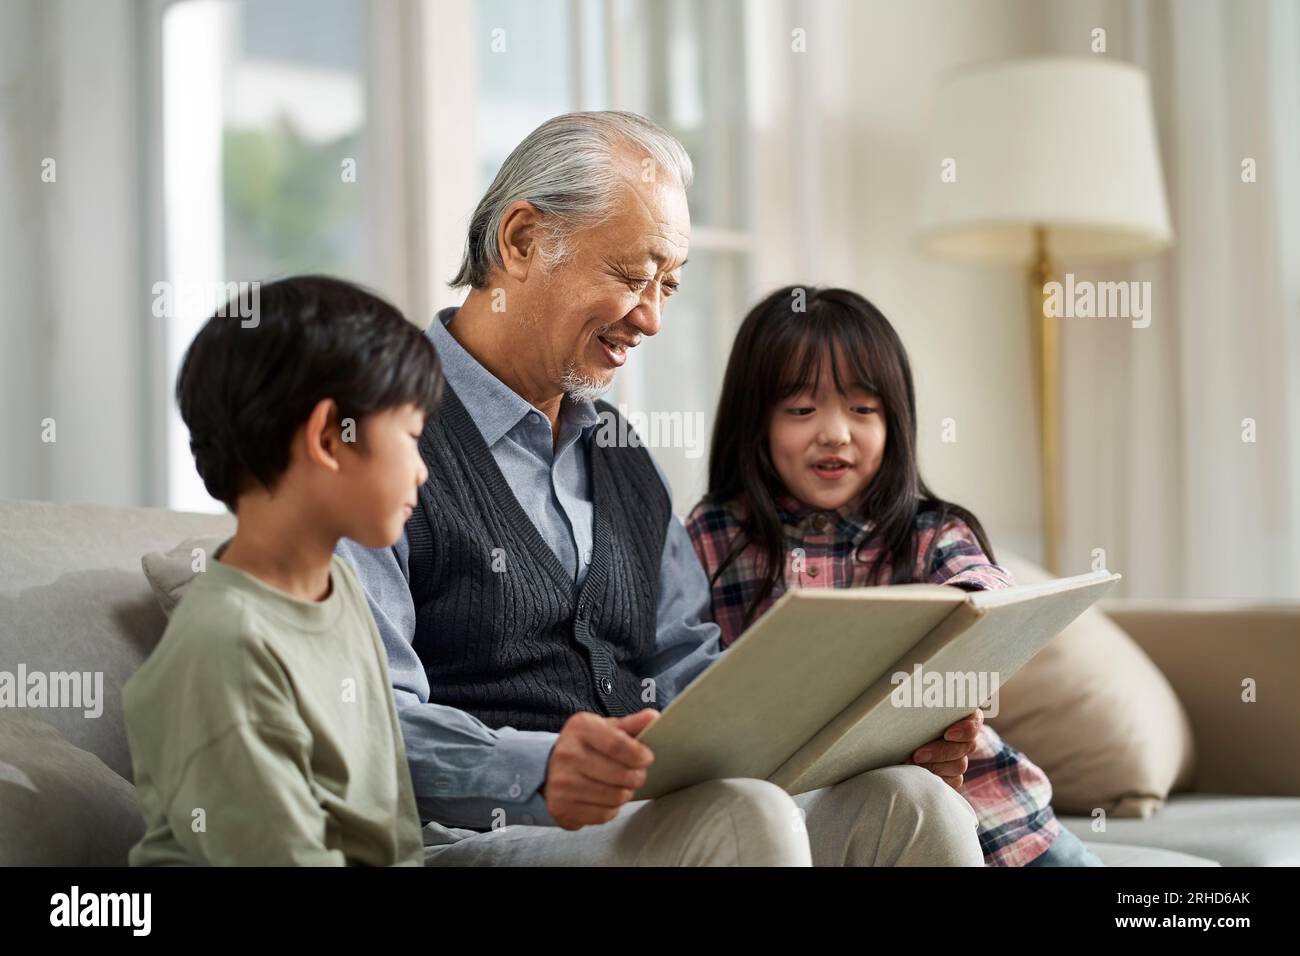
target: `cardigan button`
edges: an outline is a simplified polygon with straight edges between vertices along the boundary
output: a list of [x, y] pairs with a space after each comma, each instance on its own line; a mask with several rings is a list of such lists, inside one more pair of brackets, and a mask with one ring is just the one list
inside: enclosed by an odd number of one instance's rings
[[613, 684], [611, 678], [605, 677], [600, 682], [600, 689], [607, 696], [613, 694]]

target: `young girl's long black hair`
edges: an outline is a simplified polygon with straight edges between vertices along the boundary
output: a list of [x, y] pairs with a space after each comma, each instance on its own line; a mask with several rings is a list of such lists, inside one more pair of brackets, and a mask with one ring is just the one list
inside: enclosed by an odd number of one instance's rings
[[880, 469], [863, 493], [857, 511], [874, 526], [860, 547], [881, 546], [870, 572], [873, 576], [888, 561], [893, 584], [912, 583], [917, 562], [917, 516], [923, 512], [938, 512], [938, 528], [952, 515], [969, 524], [991, 563], [996, 561], [981, 524], [970, 511], [936, 497], [920, 477], [917, 460], [917, 428], [913, 380], [905, 348], [888, 320], [864, 297], [844, 289], [789, 286], [773, 292], [750, 311], [739, 329], [728, 363], [712, 437], [707, 501], [732, 504], [741, 528], [713, 576], [714, 583], [745, 548], [756, 544], [761, 550], [764, 583], [744, 611], [744, 626], [748, 626], [763, 600], [784, 576], [784, 535], [775, 500], [786, 491], [773, 464], [768, 441], [770, 420], [780, 402], [807, 389], [815, 392], [823, 366], [829, 366], [840, 395], [856, 385], [879, 398], [886, 422], [886, 442]]

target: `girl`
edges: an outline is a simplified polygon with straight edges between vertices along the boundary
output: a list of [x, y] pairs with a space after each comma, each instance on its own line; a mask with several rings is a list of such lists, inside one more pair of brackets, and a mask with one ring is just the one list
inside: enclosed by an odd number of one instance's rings
[[[979, 521], [968, 510], [936, 498], [918, 475], [913, 381], [904, 347], [889, 322], [863, 297], [847, 290], [789, 287], [778, 290], [754, 307], [741, 326], [726, 370], [711, 449], [708, 493], [690, 515], [686, 526], [711, 582], [713, 613], [727, 647], [790, 587], [843, 587], [925, 582], [974, 589], [1003, 588], [1015, 583], [997, 564]], [[971, 756], [929, 766], [965, 795], [979, 817], [979, 836], [987, 865], [1102, 865], [1054, 816], [1046, 774], [975, 717], [978, 734]], [[938, 741], [918, 750], [909, 762], [930, 762]]]

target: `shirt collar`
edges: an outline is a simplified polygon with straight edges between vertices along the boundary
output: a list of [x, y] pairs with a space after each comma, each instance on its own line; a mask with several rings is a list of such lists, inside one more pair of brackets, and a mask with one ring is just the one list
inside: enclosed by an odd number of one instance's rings
[[[438, 312], [426, 332], [438, 352], [445, 377], [470, 414], [489, 448], [493, 446], [531, 412], [536, 411], [533, 406], [493, 375], [452, 336], [447, 327], [458, 313], [458, 307], [448, 307]], [[566, 394], [563, 399], [559, 419], [560, 428], [570, 425], [580, 430], [593, 426], [600, 420], [593, 401]]]
[[813, 509], [786, 492], [775, 498], [775, 502], [783, 520], [800, 521], [812, 513]]
[[852, 502], [834, 510], [817, 509], [806, 504], [787, 492], [784, 492], [773, 500], [783, 522], [789, 525], [798, 526], [820, 515], [824, 516], [843, 534], [855, 541], [862, 541], [871, 530], [874, 523], [862, 515]]

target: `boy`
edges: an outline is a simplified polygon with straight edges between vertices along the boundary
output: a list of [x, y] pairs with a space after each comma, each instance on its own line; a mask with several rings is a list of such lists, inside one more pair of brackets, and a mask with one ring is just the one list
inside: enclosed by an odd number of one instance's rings
[[209, 492], [237, 515], [237, 533], [214, 552], [179, 604], [157, 649], [123, 688], [126, 725], [147, 832], [130, 853], [130, 864], [203, 864], [422, 865], [421, 831], [382, 646], [362, 590], [347, 562], [332, 555], [341, 536], [372, 547], [390, 547], [400, 536], [428, 473], [417, 448], [426, 417], [435, 413], [442, 387], [441, 368], [430, 341], [389, 304], [348, 283], [323, 277], [295, 277], [261, 287], [256, 324], [245, 328], [239, 318], [211, 317], [187, 350], [175, 391], [199, 473]]

